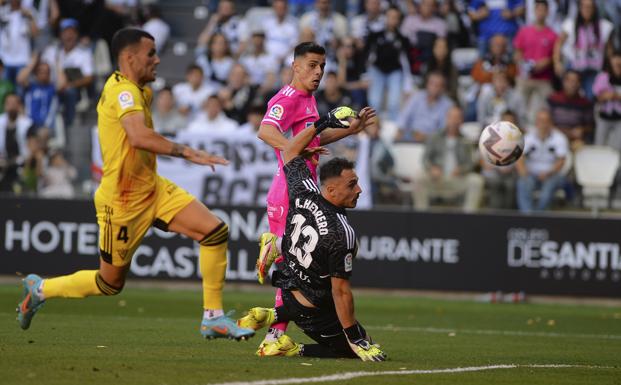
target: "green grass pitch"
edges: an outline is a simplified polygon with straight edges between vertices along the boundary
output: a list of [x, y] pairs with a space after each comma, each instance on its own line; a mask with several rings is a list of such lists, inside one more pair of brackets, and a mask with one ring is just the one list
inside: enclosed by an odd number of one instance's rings
[[[361, 377], [318, 382], [334, 384], [576, 384], [621, 384], [621, 308], [599, 306], [532, 304], [493, 304], [386, 294], [355, 293], [358, 318], [389, 356], [389, 361], [382, 363], [366, 363], [356, 360], [345, 360], [271, 357], [259, 359], [254, 353], [263, 336], [262, 330], [251, 341], [203, 340], [198, 331], [201, 313], [199, 288], [171, 289], [128, 285], [122, 294], [116, 297], [71, 300], [59, 299], [48, 301], [34, 319], [29, 331], [20, 330], [15, 320], [15, 308], [21, 292], [17, 283], [0, 285], [0, 384], [38, 384], [131, 384], [202, 385], [231, 382], [245, 383], [262, 380], [283, 380], [276, 384], [293, 383], [284, 380], [294, 378], [307, 378], [362, 371]], [[241, 312], [251, 306], [270, 306], [274, 297], [268, 289], [232, 289], [225, 292], [226, 307]], [[483, 367], [494, 365], [516, 365], [509, 367], [468, 372], [424, 373], [407, 371]], [[298, 342], [310, 341], [294, 326], [290, 326], [290, 335]], [[532, 367], [551, 364], [571, 365], [567, 367]], [[393, 372], [371, 376], [376, 370]], [[275, 382], [263, 381], [263, 385]]]

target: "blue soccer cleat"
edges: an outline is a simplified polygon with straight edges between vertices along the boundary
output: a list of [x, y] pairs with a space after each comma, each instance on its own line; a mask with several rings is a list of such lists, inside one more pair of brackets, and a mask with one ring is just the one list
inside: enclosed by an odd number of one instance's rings
[[200, 331], [203, 337], [208, 339], [221, 338], [225, 338], [238, 340], [245, 340], [255, 335], [255, 330], [244, 328], [238, 326], [235, 320], [232, 319], [228, 316], [233, 312], [231, 312], [226, 315], [210, 319], [204, 318], [201, 323]]
[[25, 330], [29, 328], [32, 319], [37, 311], [41, 308], [45, 301], [39, 297], [37, 292], [42, 282], [42, 278], [35, 274], [31, 274], [22, 280], [24, 288], [23, 299], [18, 305], [16, 310], [18, 314], [17, 319], [22, 329]]

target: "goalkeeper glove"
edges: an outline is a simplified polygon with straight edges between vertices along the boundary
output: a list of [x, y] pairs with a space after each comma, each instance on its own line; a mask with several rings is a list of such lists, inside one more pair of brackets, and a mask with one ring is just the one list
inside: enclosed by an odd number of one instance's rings
[[385, 361], [387, 357], [383, 351], [379, 349], [379, 345], [373, 344], [369, 337], [367, 336], [365, 331], [360, 324], [357, 323], [345, 329], [344, 330], [345, 334], [352, 351], [363, 361]]
[[315, 128], [318, 134], [327, 128], [348, 128], [350, 125], [349, 118], [354, 118], [357, 116], [357, 112], [349, 107], [345, 106], [341, 106], [335, 108], [327, 113], [314, 123]]

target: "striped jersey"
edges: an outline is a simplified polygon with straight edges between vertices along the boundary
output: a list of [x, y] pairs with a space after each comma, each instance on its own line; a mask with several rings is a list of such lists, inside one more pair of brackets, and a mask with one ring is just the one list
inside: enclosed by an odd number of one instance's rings
[[331, 277], [349, 279], [353, 266], [353, 259], [357, 252], [355, 231], [349, 223], [345, 209], [335, 206], [323, 198], [303, 158], [298, 156], [284, 166], [289, 195], [289, 208], [285, 233], [282, 239], [282, 249], [284, 260], [281, 266], [281, 272], [274, 285], [286, 289], [298, 289], [311, 303], [320, 308], [332, 303]]

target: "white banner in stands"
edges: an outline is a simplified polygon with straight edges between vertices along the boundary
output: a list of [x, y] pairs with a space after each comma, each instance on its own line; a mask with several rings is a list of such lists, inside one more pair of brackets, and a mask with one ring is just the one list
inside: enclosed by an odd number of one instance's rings
[[[210, 167], [196, 165], [181, 159], [162, 156], [158, 157], [158, 173], [174, 182], [210, 206], [232, 205], [265, 206], [266, 196], [277, 168], [276, 156], [272, 148], [248, 132], [214, 132], [203, 134], [181, 132], [172, 140], [219, 155], [230, 161], [229, 166], [216, 166], [215, 173]], [[371, 208], [371, 195], [368, 172], [368, 139], [357, 140], [353, 138], [344, 139], [354, 148], [357, 157], [356, 168], [363, 193], [358, 202], [358, 208]], [[96, 136], [93, 141], [93, 169], [97, 169], [101, 162]], [[343, 156], [352, 154], [339, 154], [333, 150], [333, 156]]]

